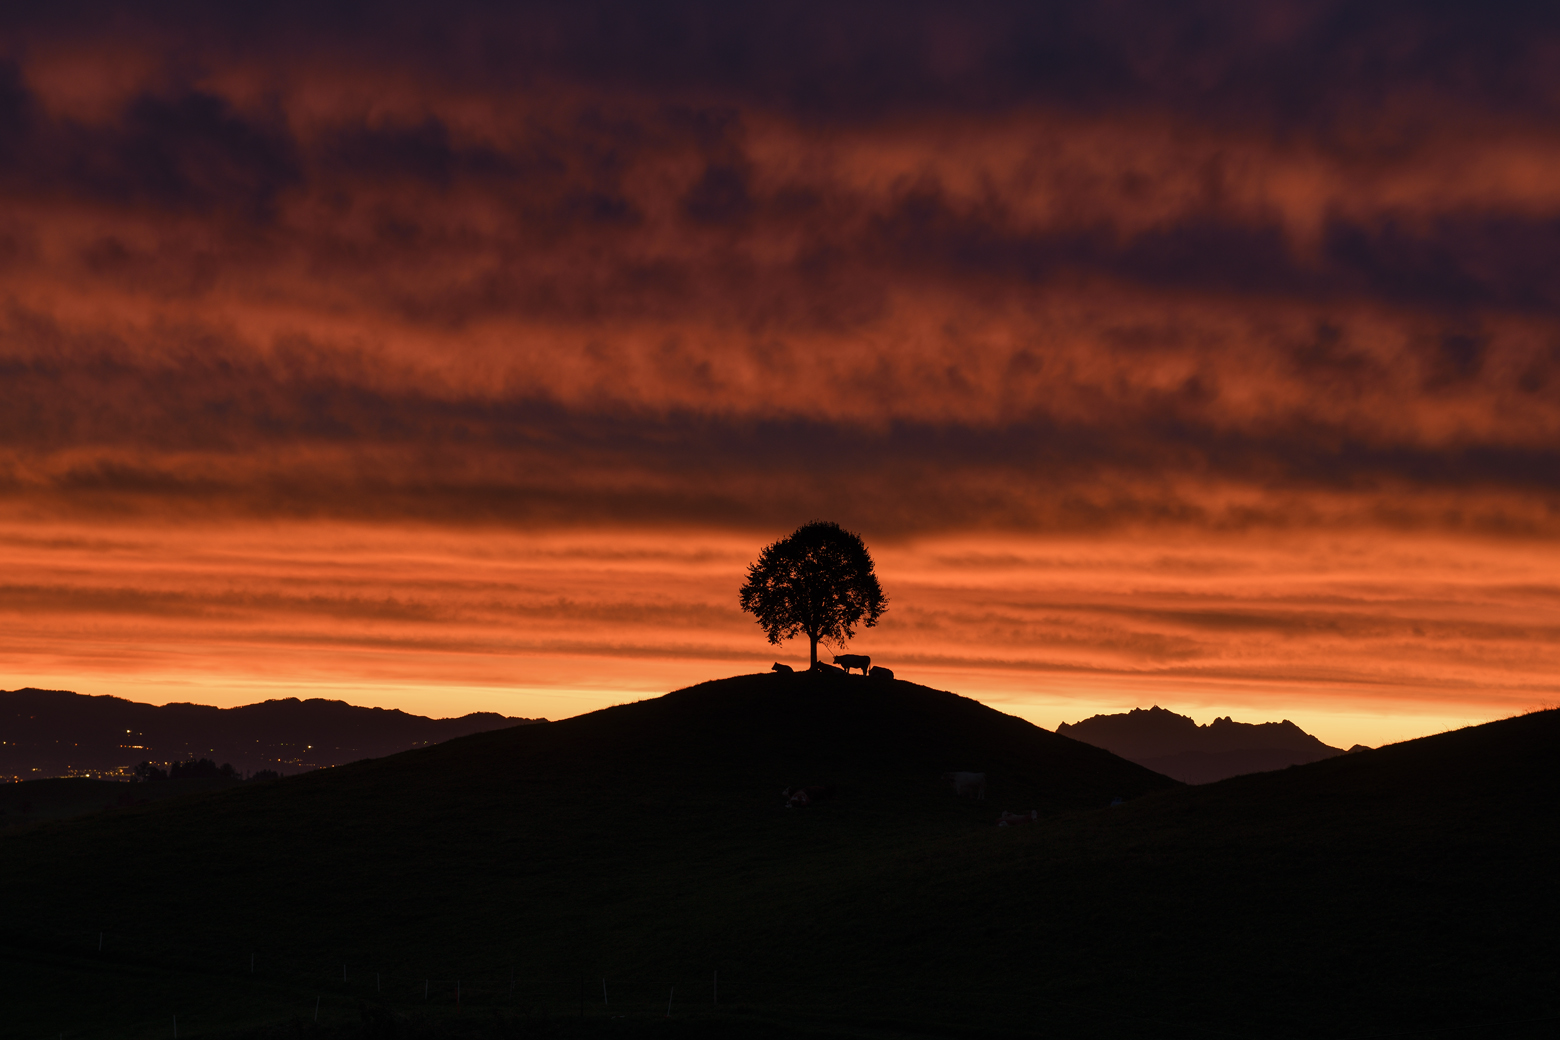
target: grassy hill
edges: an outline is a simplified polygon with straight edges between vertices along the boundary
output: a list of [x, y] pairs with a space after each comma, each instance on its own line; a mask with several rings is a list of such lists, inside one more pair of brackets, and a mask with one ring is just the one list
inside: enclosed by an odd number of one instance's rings
[[[26, 996], [9, 1007], [15, 1036], [166, 1037], [177, 1013], [181, 1036], [383, 1035], [994, 1036], [1186, 1036], [1549, 1035], [1557, 1008], [1555, 755], [1560, 729], [1555, 711], [1191, 790], [1132, 764], [964, 699], [902, 682], [764, 675], [732, 678], [562, 722], [492, 732], [339, 769], [46, 825], [0, 839], [0, 882], [14, 897], [0, 932], [0, 966]], [[991, 774], [986, 803], [957, 799], [939, 773], [967, 769]], [[838, 796], [803, 810], [784, 810], [778, 791], [791, 784], [834, 784]], [[999, 809], [1042, 811], [1039, 825], [995, 828]]]
[[53, 778], [20, 782], [0, 782], [0, 830], [27, 826], [41, 822], [68, 819], [101, 810], [113, 810], [141, 803], [185, 796], [195, 793], [226, 790], [242, 782], [222, 777], [192, 777], [142, 784], [79, 778]]

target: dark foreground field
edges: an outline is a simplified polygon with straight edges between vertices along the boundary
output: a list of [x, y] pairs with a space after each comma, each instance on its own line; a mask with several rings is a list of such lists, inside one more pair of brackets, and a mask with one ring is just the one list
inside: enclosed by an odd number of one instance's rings
[[197, 793], [228, 790], [243, 781], [218, 776], [182, 778], [146, 784], [130, 784], [123, 782], [73, 777], [62, 777], [15, 783], [0, 781], [0, 832], [44, 822], [69, 819], [104, 809], [115, 809], [137, 804], [182, 797]]
[[[1201, 1037], [1551, 1036], [1560, 1023], [1558, 713], [1551, 711], [1274, 773], [1188, 789], [1115, 757], [958, 698], [902, 682], [761, 675], [728, 679], [568, 721], [494, 732], [339, 769], [39, 826], [0, 838], [5, 1037], [172, 1037], [210, 1036]], [[938, 773], [968, 768], [992, 775], [986, 803], [959, 801]], [[829, 783], [839, 794], [807, 809], [783, 810], [780, 787]], [[1031, 827], [995, 828], [997, 811], [1037, 808], [1044, 819]]]

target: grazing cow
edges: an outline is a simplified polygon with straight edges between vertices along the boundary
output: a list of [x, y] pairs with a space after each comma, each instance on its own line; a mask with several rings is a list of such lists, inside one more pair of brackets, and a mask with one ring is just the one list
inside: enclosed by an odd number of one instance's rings
[[833, 785], [820, 785], [808, 787], [787, 787], [782, 792], [782, 797], [786, 799], [785, 808], [806, 807], [816, 801], [831, 797], [834, 793]]
[[969, 796], [979, 800], [984, 800], [986, 789], [986, 774], [982, 772], [948, 772], [941, 775], [944, 779], [951, 782], [957, 795], [961, 797]]
[[997, 823], [998, 827], [1022, 825], [1034, 822], [1038, 819], [1037, 810], [1032, 810], [1027, 814], [1015, 814], [1004, 810], [1001, 814]]
[[794, 669], [790, 666], [782, 663], [777, 662], [772, 665], [772, 671], [779, 673], [793, 673]]
[[837, 673], [843, 670], [821, 660], [812, 665], [812, 670], [819, 672]]
[[859, 668], [865, 677], [870, 666], [870, 657], [866, 655], [845, 654], [843, 655], [835, 655], [833, 659], [834, 663], [843, 667], [848, 674], [852, 668]]
[[891, 669], [881, 666], [872, 666], [868, 673], [869, 678], [891, 680], [895, 677]]

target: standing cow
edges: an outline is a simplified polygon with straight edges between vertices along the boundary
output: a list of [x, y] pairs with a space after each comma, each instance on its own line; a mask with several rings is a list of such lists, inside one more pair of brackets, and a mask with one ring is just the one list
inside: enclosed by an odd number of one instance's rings
[[864, 676], [867, 674], [871, 660], [868, 655], [845, 654], [833, 656], [833, 661], [836, 665], [840, 665], [849, 673], [851, 669], [859, 668]]

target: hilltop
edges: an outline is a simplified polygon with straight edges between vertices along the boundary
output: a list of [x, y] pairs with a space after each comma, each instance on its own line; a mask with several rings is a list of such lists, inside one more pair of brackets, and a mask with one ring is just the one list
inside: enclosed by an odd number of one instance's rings
[[1331, 747], [1287, 720], [1276, 723], [1237, 723], [1227, 716], [1200, 727], [1193, 719], [1155, 706], [1150, 709], [1135, 709], [1126, 713], [1093, 716], [1076, 724], [1061, 723], [1055, 732], [1101, 748], [1186, 783], [1208, 783], [1238, 775], [1281, 769], [1291, 765], [1304, 764], [1345, 753], [1342, 749]]
[[241, 774], [266, 769], [287, 774], [391, 754], [477, 732], [540, 721], [478, 712], [456, 718], [432, 719], [392, 709], [358, 707], [336, 700], [287, 698], [230, 708], [184, 703], [153, 705], [118, 698], [30, 688], [0, 692], [0, 779], [22, 780], [59, 776], [128, 777], [130, 769], [141, 760], [160, 764], [202, 758], [232, 764]]
[[[174, 1010], [191, 1035], [248, 1037], [310, 1031], [319, 999], [322, 1035], [785, 1036], [1018, 1036], [1044, 1029], [1068, 1037], [1247, 1035], [1298, 1037], [1432, 1029], [1521, 1036], [1522, 1023], [1556, 1013], [1556, 771], [1560, 724], [1555, 711], [1196, 789], [958, 696], [896, 680], [768, 675], [729, 678], [557, 723], [493, 731], [338, 769], [42, 826], [0, 839], [0, 884], [30, 893], [8, 918], [0, 954], [24, 998], [11, 1009], [16, 1030], [43, 1035], [161, 1037]], [[986, 802], [957, 798], [941, 772], [986, 770]], [[784, 809], [781, 787], [833, 785], [836, 795], [804, 809]], [[1039, 821], [998, 829], [997, 812], [1035, 808]]]

